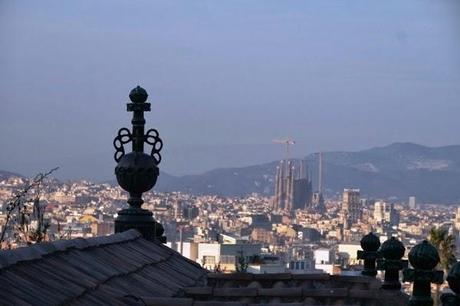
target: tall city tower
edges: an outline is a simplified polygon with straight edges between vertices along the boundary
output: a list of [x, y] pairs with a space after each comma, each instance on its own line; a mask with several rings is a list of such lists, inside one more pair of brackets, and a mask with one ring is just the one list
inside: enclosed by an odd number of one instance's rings
[[352, 224], [356, 223], [361, 220], [362, 214], [362, 209], [360, 199], [360, 189], [344, 189], [342, 201], [342, 210], [345, 219], [344, 223], [348, 225], [348, 228]]
[[305, 160], [296, 162], [291, 160], [282, 160], [276, 168], [275, 189], [275, 193], [272, 205], [272, 210], [290, 212], [297, 209], [305, 209], [311, 204], [312, 196], [312, 183], [308, 175], [308, 168]]

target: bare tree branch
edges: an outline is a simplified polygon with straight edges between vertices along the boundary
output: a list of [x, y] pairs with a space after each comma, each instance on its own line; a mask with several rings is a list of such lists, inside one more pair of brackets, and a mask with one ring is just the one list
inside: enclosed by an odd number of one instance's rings
[[[33, 180], [24, 186], [23, 189], [16, 193], [6, 204], [6, 209], [7, 213], [6, 217], [6, 221], [2, 230], [0, 238], [0, 248], [4, 240], [8, 225], [12, 218], [15, 210], [17, 210], [18, 214], [19, 222], [19, 226], [18, 231], [26, 237], [24, 239], [27, 243], [28, 239], [27, 234], [24, 233], [28, 231], [28, 227], [25, 223], [25, 203], [32, 201], [38, 201], [40, 194], [40, 190], [39, 188], [44, 180], [54, 172], [60, 168], [58, 167], [52, 169], [45, 173], [40, 173], [35, 176]], [[25, 198], [33, 188], [37, 188], [38, 190], [34, 200], [29, 200]]]

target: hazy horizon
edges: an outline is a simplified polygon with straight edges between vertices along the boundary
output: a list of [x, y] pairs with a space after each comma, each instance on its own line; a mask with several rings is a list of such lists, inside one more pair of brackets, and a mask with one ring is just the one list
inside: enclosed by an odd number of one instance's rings
[[103, 180], [112, 178], [114, 166], [112, 141], [120, 127], [130, 127], [131, 114], [126, 112], [129, 91], [138, 84], [148, 91], [153, 111], [146, 115], [146, 128], [158, 128], [165, 145], [161, 170], [174, 175], [197, 173], [219, 167], [240, 166], [277, 160], [283, 156], [283, 146], [271, 143], [272, 139], [291, 137], [297, 141], [291, 156], [299, 157], [318, 151], [355, 151], [398, 142], [411, 142], [429, 146], [459, 144], [460, 115], [460, 30], [458, 1], [411, 0], [407, 1], [236, 1], [89, 1], [67, 2], [46, 0], [42, 1], [4, 1], [0, 3], [0, 126], [1, 134], [0, 169], [29, 175], [58, 166], [62, 167], [56, 175], [61, 178], [88, 178]]
[[[200, 175], [213, 170], [227, 168], [242, 168], [250, 166], [260, 165], [278, 161], [285, 157], [285, 147], [281, 147], [271, 144], [265, 144], [243, 145], [207, 146], [202, 147], [186, 148], [189, 150], [169, 150], [167, 153], [168, 158], [173, 158], [178, 167], [171, 171], [165, 170], [160, 166], [161, 172], [174, 176], [179, 177], [187, 175]], [[113, 172], [115, 164], [109, 166], [107, 162], [105, 168], [101, 168], [106, 176], [92, 176], [80, 171], [81, 176], [68, 176], [60, 174], [63, 170], [65, 174], [70, 170], [62, 166], [55, 164], [50, 164], [48, 168], [41, 169], [37, 167], [34, 172], [30, 169], [25, 169], [27, 172], [21, 172], [13, 169], [1, 168], [0, 171], [6, 171], [30, 177], [34, 176], [38, 173], [43, 173], [55, 167], [60, 167], [57, 171], [53, 173], [54, 177], [64, 180], [88, 180], [96, 182], [103, 182], [115, 180]], [[429, 148], [437, 148], [453, 146], [460, 146], [460, 144], [448, 144], [440, 146], [429, 146], [408, 142], [397, 142], [385, 145], [364, 148], [353, 150], [330, 150], [322, 151], [323, 153], [340, 152], [359, 152], [377, 148], [385, 147], [397, 144], [411, 144]], [[319, 151], [314, 151], [303, 154], [297, 154], [295, 147], [291, 146], [291, 159], [302, 159], [311, 154], [319, 153]], [[197, 161], [203, 161], [199, 157], [204, 154], [215, 158], [194, 164], [192, 169], [187, 169], [190, 160]], [[236, 156], [229, 160], [228, 148], [235, 148]], [[92, 166], [97, 166], [93, 161]], [[70, 171], [76, 171], [71, 168]], [[246, 155], [246, 159], [242, 158]]]

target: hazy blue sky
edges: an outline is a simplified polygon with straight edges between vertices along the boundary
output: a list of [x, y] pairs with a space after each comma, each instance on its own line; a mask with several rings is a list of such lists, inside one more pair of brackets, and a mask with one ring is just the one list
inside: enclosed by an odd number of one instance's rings
[[219, 166], [241, 165], [272, 160], [282, 155], [282, 148], [271, 143], [271, 139], [290, 136], [298, 141], [293, 155], [299, 156], [316, 150], [356, 150], [398, 141], [409, 141], [427, 145], [459, 144], [460, 119], [460, 11], [454, 0], [324, 1], [267, 1], [170, 1], [101, 1], [2, 1], [0, 7], [0, 168], [29, 175], [59, 165], [61, 178], [113, 178], [112, 140], [120, 126], [129, 126], [131, 114], [126, 113], [125, 106], [130, 89], [139, 84], [148, 90], [153, 112], [147, 115], [147, 127], [157, 127], [165, 142], [164, 160], [160, 168], [174, 174], [193, 173]]

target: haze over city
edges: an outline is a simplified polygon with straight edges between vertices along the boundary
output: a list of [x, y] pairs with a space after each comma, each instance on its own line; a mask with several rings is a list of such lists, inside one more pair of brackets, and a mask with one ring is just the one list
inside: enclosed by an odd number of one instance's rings
[[460, 1], [456, 0], [276, 0], [151, 0], [9, 1], [0, 2], [0, 306], [7, 305], [218, 305], [222, 306], [251, 305], [460, 306], [460, 119]]
[[113, 179], [112, 140], [119, 128], [129, 124], [129, 115], [125, 111], [128, 90], [139, 84], [148, 90], [153, 111], [147, 115], [147, 126], [158, 128], [165, 143], [162, 171], [177, 175], [203, 172], [218, 167], [241, 166], [273, 161], [283, 157], [283, 148], [271, 142], [275, 138], [293, 137], [296, 141], [292, 155], [298, 158], [319, 150], [356, 150], [385, 145], [398, 141], [407, 141], [432, 146], [458, 144], [460, 76], [460, 56], [458, 8], [455, 1], [405, 1], [160, 1], [83, 1], [63, 3], [59, 1], [1, 1], [0, 6], [0, 129], [3, 148], [0, 152], [0, 169], [28, 175], [61, 165], [56, 175], [61, 178], [87, 178], [102, 180]]

